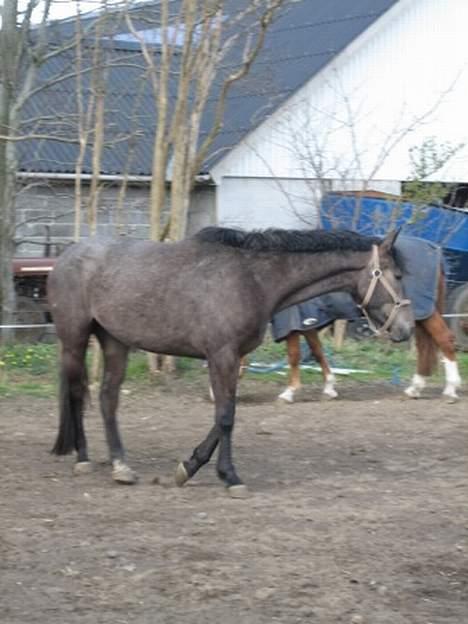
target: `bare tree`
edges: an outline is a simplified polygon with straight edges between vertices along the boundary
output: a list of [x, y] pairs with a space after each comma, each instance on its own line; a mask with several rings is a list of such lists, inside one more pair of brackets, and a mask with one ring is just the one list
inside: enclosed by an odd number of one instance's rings
[[[250, 148], [269, 171], [273, 179], [277, 179], [278, 187], [287, 196], [290, 207], [297, 218], [309, 226], [321, 225], [321, 199], [331, 191], [356, 191], [358, 198], [353, 216], [352, 227], [356, 227], [359, 220], [361, 208], [360, 197], [371, 190], [391, 194], [398, 194], [401, 190], [378, 177], [389, 159], [408, 142], [408, 138], [430, 126], [431, 120], [455, 85], [457, 77], [417, 115], [411, 114], [403, 102], [399, 111], [395, 109], [391, 125], [379, 127], [379, 131], [365, 124], [369, 112], [362, 103], [365, 99], [357, 92], [350, 93], [343, 85], [338, 73], [334, 72], [331, 79], [325, 84], [328, 92], [326, 109], [311, 99], [295, 99], [286, 107], [282, 121], [271, 130], [272, 140], [278, 148], [284, 151], [286, 160], [290, 159], [306, 186], [311, 208], [309, 218], [295, 209], [296, 200], [282, 185], [266, 158], [255, 147], [254, 140], [248, 143]], [[407, 180], [405, 197], [413, 199], [418, 195], [419, 204], [441, 198], [448, 194], [447, 185], [432, 185], [430, 193], [426, 182], [435, 176], [464, 145], [438, 141], [432, 137], [427, 137], [410, 149], [409, 157], [411, 172]], [[329, 205], [326, 217], [333, 222], [335, 206]]]
[[[14, 140], [17, 136], [21, 108], [33, 83], [38, 61], [45, 49], [45, 25], [51, 0], [45, 2], [42, 21], [37, 30], [37, 37], [30, 49], [28, 37], [30, 26], [31, 16], [36, 4], [35, 2], [28, 3], [21, 22], [17, 0], [5, 0], [2, 12], [2, 23], [0, 33], [0, 55], [2, 59], [0, 66], [0, 320], [11, 321], [14, 312], [15, 304], [11, 261], [14, 249], [13, 245], [15, 222], [14, 206], [17, 164]], [[29, 60], [21, 86], [17, 82], [21, 69]], [[8, 332], [4, 332], [4, 336], [8, 337]]]
[[[216, 136], [222, 128], [227, 97], [233, 85], [246, 76], [263, 46], [267, 31], [281, 7], [290, 0], [251, 0], [238, 2], [236, 6], [225, 0], [181, 0], [177, 3], [162, 0], [154, 11], [136, 11], [132, 2], [128, 0], [125, 17], [129, 32], [139, 44], [148, 69], [156, 111], [156, 125], [153, 147], [152, 180], [150, 198], [150, 235], [153, 240], [180, 240], [186, 233], [190, 193]], [[170, 203], [169, 214], [165, 213], [167, 182], [170, 176]], [[150, 356], [149, 362], [152, 372], [159, 369], [156, 357]], [[208, 127], [201, 138], [202, 121], [209, 116]], [[174, 363], [164, 361], [163, 366], [167, 371]], [[215, 102], [208, 112], [208, 103]]]
[[[157, 119], [154, 143], [150, 206], [151, 222], [151, 239], [160, 239], [167, 233], [172, 240], [183, 238], [186, 230], [190, 191], [216, 137], [222, 127], [227, 97], [233, 85], [246, 76], [263, 46], [267, 31], [280, 9], [289, 0], [251, 0], [239, 2], [236, 8], [225, 0], [182, 0], [177, 3], [161, 0], [155, 13], [133, 11], [131, 1], [127, 2], [126, 20], [129, 31], [139, 43], [147, 65], [154, 95]], [[166, 194], [166, 178], [169, 171], [171, 180], [170, 201], [170, 214], [167, 221], [163, 222], [163, 211]], [[210, 112], [209, 126], [201, 141], [201, 124], [211, 98], [217, 102]], [[147, 31], [159, 34], [156, 47], [145, 38]]]
[[[28, 0], [24, 5], [24, 10], [20, 10], [18, 0], [4, 0], [2, 12], [2, 21], [0, 33], [0, 53], [2, 60], [0, 67], [0, 273], [1, 277], [0, 296], [0, 318], [4, 321], [10, 321], [13, 317], [15, 306], [12, 270], [12, 259], [14, 247], [16, 179], [18, 165], [17, 152], [17, 143], [33, 139], [46, 139], [53, 138], [58, 141], [75, 142], [77, 137], [69, 138], [70, 120], [52, 118], [46, 111], [32, 118], [25, 118], [24, 111], [30, 98], [44, 89], [69, 78], [76, 70], [71, 62], [62, 75], [54, 75], [47, 80], [38, 81], [41, 67], [50, 62], [58, 55], [71, 51], [76, 44], [75, 35], [59, 43], [55, 40], [51, 46], [51, 29], [48, 21], [52, 0]], [[38, 24], [32, 25], [32, 16], [35, 11], [41, 9], [41, 18]]]
[[[232, 86], [248, 73], [263, 45], [266, 33], [276, 14], [289, 0], [242, 0], [235, 4], [226, 0], [163, 0], [151, 4], [152, 12], [144, 5], [127, 0], [124, 12], [112, 11], [112, 18], [122, 31], [122, 23], [140, 44], [139, 57], [144, 59], [144, 68], [138, 60], [142, 85], [150, 79], [156, 114], [154, 138], [150, 208], [151, 234], [152, 239], [179, 239], [185, 234], [190, 191], [217, 135], [222, 127], [227, 97]], [[79, 14], [73, 27], [63, 30], [51, 28], [49, 17], [52, 1], [27, 0], [25, 13], [20, 12], [17, 0], [5, 0], [2, 14], [0, 84], [0, 270], [1, 277], [0, 308], [4, 319], [11, 318], [14, 308], [14, 292], [11, 271], [15, 217], [15, 202], [18, 144], [30, 140], [41, 142], [52, 140], [74, 144], [75, 196], [74, 239], [78, 238], [81, 230], [83, 199], [83, 168], [91, 163], [92, 170], [87, 198], [88, 212], [87, 220], [92, 231], [96, 230], [103, 151], [107, 140], [106, 95], [106, 63], [101, 47], [101, 40], [111, 41], [108, 28], [101, 38], [102, 15], [87, 21], [84, 27]], [[63, 112], [38, 111], [27, 105], [43, 90], [52, 86], [59, 88], [67, 83], [68, 109]], [[127, 163], [119, 196], [119, 212], [123, 207], [133, 142], [129, 144]], [[62, 58], [58, 72], [43, 72], [42, 68], [57, 58]], [[168, 174], [170, 179], [170, 214], [163, 214], [166, 203]], [[42, 11], [41, 23], [33, 26], [31, 16], [39, 6]], [[151, 45], [144, 31], [156, 33], [156, 45]], [[106, 0], [101, 1], [102, 14], [107, 12]], [[142, 130], [135, 123], [135, 136]]]
[[[76, 23], [55, 24], [50, 22], [49, 15], [54, 0], [28, 0], [22, 3], [24, 10], [20, 10], [18, 0], [5, 0], [2, 9], [2, 21], [0, 35], [0, 152], [0, 320], [11, 321], [14, 313], [15, 303], [11, 260], [14, 252], [14, 242], [18, 163], [18, 147], [25, 153], [24, 145], [33, 146], [28, 155], [34, 159], [35, 152], [44, 142], [51, 141], [73, 144], [75, 157], [75, 213], [74, 236], [79, 238], [82, 216], [82, 174], [85, 155], [92, 153], [92, 171], [90, 187], [87, 195], [88, 219], [92, 232], [96, 229], [102, 155], [104, 146], [129, 138], [122, 132], [120, 137], [114, 133], [110, 139], [105, 136], [105, 95], [106, 69], [109, 63], [118, 64], [120, 60], [104, 58], [103, 42], [112, 35], [112, 27], [104, 28], [109, 22], [106, 0], [100, 0], [101, 12], [83, 22], [78, 11]], [[50, 105], [38, 110], [35, 101], [41, 101], [42, 93]], [[32, 16], [40, 11], [40, 23], [33, 23]], [[54, 88], [61, 94], [56, 104], [52, 94]], [[73, 166], [73, 158], [63, 166]]]
[[11, 321], [14, 309], [14, 296], [12, 268], [14, 225], [14, 216], [13, 203], [15, 180], [15, 161], [14, 146], [7, 140], [15, 127], [15, 82], [19, 64], [19, 58], [21, 51], [21, 33], [17, 27], [18, 4], [16, 0], [6, 0], [3, 7], [2, 16], [2, 24], [0, 34], [0, 55], [2, 59], [0, 67], [0, 238], [0, 320]]

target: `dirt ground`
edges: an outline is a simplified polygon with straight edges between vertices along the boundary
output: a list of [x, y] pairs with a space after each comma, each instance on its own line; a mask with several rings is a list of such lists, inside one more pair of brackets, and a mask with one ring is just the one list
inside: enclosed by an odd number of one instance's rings
[[388, 384], [341, 383], [341, 401], [319, 402], [319, 383], [309, 387], [292, 407], [274, 402], [279, 386], [246, 379], [241, 386], [235, 435], [235, 462], [252, 495], [246, 500], [230, 500], [209, 464], [182, 490], [174, 486], [172, 476], [178, 461], [187, 457], [208, 430], [212, 416], [204, 383], [178, 381], [171, 387], [131, 392], [122, 397], [120, 421], [130, 463], [141, 475], [138, 486], [120, 486], [111, 481], [100, 418], [94, 404], [87, 417], [87, 431], [96, 470], [90, 475], [72, 476], [73, 457], [55, 458], [48, 453], [56, 433], [56, 401], [26, 398], [0, 399], [0, 451], [2, 463], [0, 490], [0, 621], [4, 624], [200, 624], [253, 624], [309, 622], [323, 624], [466, 624], [468, 620], [468, 488], [466, 451], [468, 422], [466, 397], [453, 406], [444, 402], [433, 387], [425, 400], [401, 400], [399, 390]]

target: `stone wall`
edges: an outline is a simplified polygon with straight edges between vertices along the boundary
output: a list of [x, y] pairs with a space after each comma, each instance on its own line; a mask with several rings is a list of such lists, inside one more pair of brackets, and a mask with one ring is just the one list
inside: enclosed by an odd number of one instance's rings
[[[52, 254], [73, 240], [74, 224], [74, 190], [72, 181], [57, 181], [20, 183], [18, 191], [16, 207], [17, 221], [16, 235], [17, 247], [16, 256], [43, 256], [45, 251], [45, 243], [49, 238], [52, 245]], [[119, 185], [109, 183], [102, 188], [99, 199], [97, 234], [108, 237], [125, 235], [141, 238], [148, 238], [149, 232], [149, 185], [144, 183], [134, 184], [128, 187], [123, 204], [119, 209]], [[200, 186], [193, 191], [189, 213], [188, 235], [203, 227], [216, 222], [215, 186]], [[86, 223], [86, 206], [82, 211], [81, 237], [89, 237], [89, 229]], [[84, 207], [88, 188], [83, 186]]]

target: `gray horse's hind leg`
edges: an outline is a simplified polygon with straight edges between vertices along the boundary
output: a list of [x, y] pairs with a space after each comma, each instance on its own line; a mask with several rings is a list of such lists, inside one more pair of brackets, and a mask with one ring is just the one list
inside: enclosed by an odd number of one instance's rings
[[124, 380], [128, 356], [128, 348], [110, 335], [100, 326], [96, 331], [96, 335], [100, 343], [103, 353], [104, 368], [100, 391], [100, 405], [105, 427], [105, 433], [113, 469], [112, 476], [115, 481], [131, 485], [137, 481], [137, 475], [125, 462], [125, 452], [121, 440], [116, 415], [119, 399], [120, 386]]
[[64, 455], [74, 450], [77, 454], [77, 462], [74, 469], [75, 475], [91, 471], [91, 465], [88, 457], [87, 444], [83, 422], [83, 415], [86, 399], [88, 394], [85, 356], [88, 337], [88, 332], [83, 332], [82, 337], [72, 340], [69, 335], [65, 344], [62, 340], [60, 344], [61, 349], [60, 356], [61, 363], [60, 380], [59, 405], [60, 418], [58, 434], [52, 452], [58, 455]]
[[84, 431], [83, 418], [84, 406], [88, 392], [87, 387], [87, 378], [85, 364], [85, 349], [82, 345], [80, 348], [72, 349], [64, 349], [62, 354], [63, 372], [67, 377], [67, 381], [69, 386], [70, 401], [75, 414], [74, 422], [75, 426], [75, 449], [77, 453], [77, 461], [74, 472], [87, 472], [87, 469], [77, 469], [76, 467], [80, 465], [89, 467], [89, 461], [86, 436]]
[[230, 495], [234, 497], [242, 497], [246, 495], [247, 489], [243, 484], [236, 471], [232, 459], [232, 433], [235, 417], [235, 400], [240, 358], [230, 351], [218, 351], [216, 356], [209, 359], [210, 380], [215, 400], [215, 424], [204, 441], [196, 447], [190, 459], [179, 465], [176, 474], [176, 481], [178, 485], [182, 485], [198, 471], [201, 466], [208, 462], [219, 443], [219, 452], [217, 464], [217, 472], [220, 479], [225, 483]]

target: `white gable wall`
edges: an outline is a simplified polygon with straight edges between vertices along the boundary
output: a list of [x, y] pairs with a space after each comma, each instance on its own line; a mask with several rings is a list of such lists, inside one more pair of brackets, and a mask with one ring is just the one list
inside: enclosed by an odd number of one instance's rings
[[268, 227], [277, 227], [289, 229], [299, 229], [315, 227], [318, 225], [316, 206], [310, 200], [316, 193], [315, 184], [301, 179], [292, 179], [261, 177], [233, 177], [225, 176], [217, 190], [217, 220], [220, 225], [248, 229], [260, 229]]
[[[248, 136], [213, 168], [212, 174], [219, 187], [219, 196], [222, 204], [222, 181], [225, 176], [235, 177], [297, 179], [316, 178], [319, 164], [322, 178], [341, 180], [381, 179], [380, 188], [395, 191], [395, 186], [385, 182], [404, 180], [410, 176], [409, 148], [421, 144], [424, 139], [434, 136], [437, 142], [468, 143], [467, 97], [468, 93], [468, 41], [466, 37], [466, 25], [468, 21], [468, 0], [401, 0], [397, 4], [297, 93], [265, 122]], [[436, 178], [440, 180], [468, 181], [468, 148], [464, 148]]]

